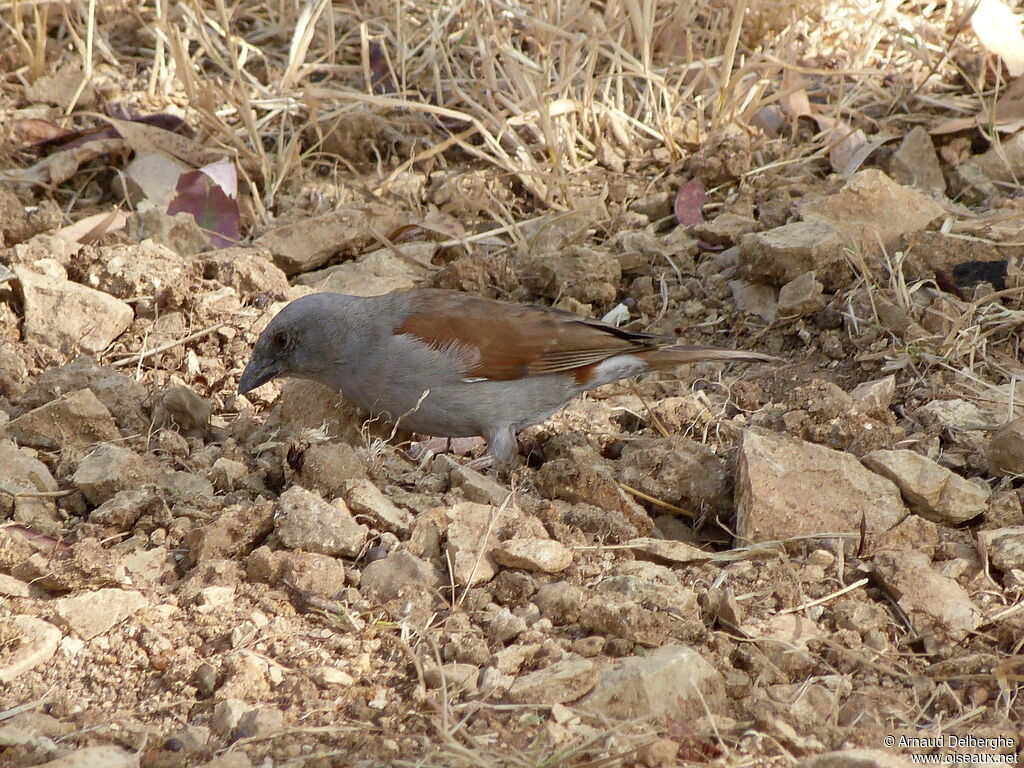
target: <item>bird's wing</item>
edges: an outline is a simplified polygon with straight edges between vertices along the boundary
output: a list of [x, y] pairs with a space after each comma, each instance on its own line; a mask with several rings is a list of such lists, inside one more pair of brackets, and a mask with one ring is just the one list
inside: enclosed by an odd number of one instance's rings
[[395, 334], [408, 334], [437, 349], [458, 351], [469, 361], [464, 374], [468, 377], [496, 380], [507, 380], [568, 371], [583, 377], [587, 368], [615, 355], [653, 350], [670, 343], [671, 339], [627, 331], [568, 313], [530, 305], [515, 305], [452, 291], [436, 290], [417, 290], [409, 293], [409, 311], [395, 330]]

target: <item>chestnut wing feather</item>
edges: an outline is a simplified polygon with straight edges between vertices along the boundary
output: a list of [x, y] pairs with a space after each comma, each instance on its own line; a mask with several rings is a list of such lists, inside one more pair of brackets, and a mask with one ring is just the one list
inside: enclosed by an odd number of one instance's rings
[[471, 363], [463, 375], [494, 380], [505, 380], [563, 372], [575, 372], [619, 354], [640, 352], [655, 349], [672, 341], [661, 337], [627, 331], [602, 323], [555, 310], [529, 305], [511, 305], [493, 300], [445, 290], [420, 290], [409, 293], [411, 311], [395, 330], [395, 334], [409, 334], [436, 349], [463, 350]]

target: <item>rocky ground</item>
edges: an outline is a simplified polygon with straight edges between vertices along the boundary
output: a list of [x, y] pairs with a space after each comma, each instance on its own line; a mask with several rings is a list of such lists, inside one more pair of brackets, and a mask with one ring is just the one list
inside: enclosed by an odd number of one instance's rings
[[[838, 149], [787, 165], [810, 139], [791, 98], [773, 129], [772, 112], [702, 133], [680, 123], [678, 155], [653, 146], [639, 157], [607, 151], [574, 180], [576, 205], [544, 205], [538, 190], [445, 138], [451, 124], [408, 120], [390, 104], [352, 113], [334, 137], [342, 163], [301, 162], [282, 186], [272, 220], [261, 219], [256, 192], [240, 194], [241, 242], [213, 249], [210, 224], [146, 205], [112, 225], [119, 154], [48, 149], [45, 172], [76, 151], [73, 194], [36, 183], [0, 183], [0, 631], [0, 764], [14, 766], [290, 766], [903, 765], [911, 754], [979, 753], [1007, 763], [1020, 755], [1024, 632], [1024, 419], [1020, 419], [1021, 201], [1010, 181], [1024, 174], [1023, 134], [982, 142], [975, 123], [932, 135], [916, 119], [886, 124], [892, 135], [837, 173]], [[234, 390], [255, 338], [285, 302], [317, 289], [371, 294], [423, 285], [554, 306], [708, 344], [756, 349], [780, 357], [779, 365], [703, 365], [602, 388], [519, 437], [522, 464], [508, 481], [470, 468], [476, 445], [438, 446], [366, 420], [321, 386], [285, 380], [240, 397]], [[60, 76], [43, 88], [4, 91], [6, 147], [25, 152], [20, 125], [59, 113]], [[163, 152], [124, 128], [122, 149], [138, 158]], [[415, 155], [426, 130], [444, 163]], [[65, 225], [90, 213], [107, 223], [70, 233]], [[976, 740], [951, 750], [949, 735]]]

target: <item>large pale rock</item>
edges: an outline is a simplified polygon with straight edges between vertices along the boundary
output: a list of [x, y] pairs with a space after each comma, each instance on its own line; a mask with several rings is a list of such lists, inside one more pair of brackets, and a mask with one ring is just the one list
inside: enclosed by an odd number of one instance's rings
[[100, 443], [82, 460], [71, 480], [91, 504], [99, 506], [120, 492], [152, 479], [156, 474], [157, 468], [129, 449], [113, 443]]
[[991, 492], [989, 488], [974, 484], [928, 458], [909, 450], [875, 450], [861, 458], [866, 467], [896, 483], [903, 496], [914, 511], [929, 520], [940, 523], [957, 524], [976, 517], [984, 511]]
[[369, 599], [381, 603], [402, 598], [409, 590], [423, 588], [432, 591], [441, 586], [441, 576], [435, 568], [425, 561], [405, 551], [391, 552], [387, 557], [370, 563], [363, 569], [360, 584], [361, 593]]
[[853, 455], [785, 436], [749, 430], [744, 431], [738, 457], [736, 486], [737, 534], [740, 541], [753, 542], [832, 532], [857, 532], [863, 515], [869, 533], [879, 533], [892, 527], [907, 514], [898, 490], [892, 482], [868, 470]]
[[37, 765], [37, 768], [95, 768], [99, 766], [106, 768], [138, 768], [140, 764], [140, 759], [138, 755], [126, 751], [115, 745], [99, 745], [78, 749], [62, 757]]
[[979, 539], [984, 542], [985, 549], [992, 564], [1004, 573], [1008, 573], [1013, 569], [1024, 569], [1024, 526], [1015, 526], [986, 531], [978, 535]]
[[329, 270], [329, 275], [315, 285], [319, 290], [343, 293], [351, 295], [368, 296], [380, 295], [395, 290], [410, 290], [430, 275], [430, 270], [416, 262], [419, 259], [428, 264], [436, 245], [428, 244], [429, 252], [424, 253], [422, 248], [414, 250], [411, 258], [401, 258], [386, 248], [366, 255], [357, 261], [344, 263]]
[[725, 685], [723, 676], [698, 653], [689, 647], [677, 644], [670, 644], [657, 649], [642, 657], [633, 657], [613, 663], [601, 672], [593, 692], [579, 704], [616, 720], [670, 716], [674, 718], [688, 720], [722, 712], [725, 705]]
[[52, 519], [55, 513], [55, 499], [33, 496], [17, 496], [24, 493], [34, 494], [57, 491], [58, 485], [45, 464], [35, 457], [35, 452], [27, 448], [19, 448], [9, 440], [0, 440], [0, 490], [7, 492], [0, 492], [0, 518], [12, 518], [19, 523], [32, 524], [38, 519]]
[[47, 369], [38, 376], [18, 400], [20, 406], [30, 409], [34, 409], [73, 391], [88, 388], [109, 411], [117, 425], [127, 434], [144, 432], [151, 425], [147, 412], [149, 393], [142, 384], [110, 367], [100, 366], [90, 356], [82, 355], [65, 365]]
[[6, 433], [20, 443], [40, 450], [57, 451], [64, 449], [82, 450], [96, 443], [116, 441], [120, 438], [120, 433], [110, 413], [91, 390], [83, 389], [56, 399], [9, 422], [5, 428]]
[[84, 640], [88, 640], [110, 630], [119, 623], [148, 605], [146, 598], [138, 592], [112, 588], [105, 588], [98, 590], [60, 599], [55, 602], [54, 609], [58, 620]]
[[57, 276], [40, 274], [22, 266], [15, 266], [14, 271], [20, 282], [24, 298], [25, 319], [24, 324], [24, 340], [64, 351], [79, 350], [97, 354], [105, 349], [131, 325], [134, 315], [130, 305], [105, 293]]
[[346, 481], [342, 485], [342, 497], [354, 515], [363, 516], [374, 522], [376, 528], [392, 532], [404, 536], [409, 533], [412, 523], [412, 515], [408, 511], [397, 506], [375, 485], [370, 480], [363, 478]]
[[497, 573], [497, 566], [492, 553], [502, 540], [516, 535], [546, 537], [546, 532], [539, 520], [527, 517], [517, 508], [512, 505], [498, 507], [470, 502], [463, 502], [449, 508], [444, 512], [448, 520], [446, 553], [451, 565], [456, 582], [461, 585], [470, 586], [488, 582]]
[[284, 225], [269, 231], [255, 241], [255, 245], [269, 251], [276, 265], [288, 275], [292, 275], [312, 270], [322, 266], [337, 254], [345, 252], [358, 252], [377, 240], [374, 233], [392, 232], [402, 222], [397, 208], [383, 205], [369, 205], [360, 208], [354, 207]]
[[793, 222], [771, 230], [745, 235], [740, 242], [738, 258], [739, 273], [753, 280], [766, 280], [781, 285], [786, 284], [813, 270], [824, 286], [830, 290], [838, 290], [849, 276], [849, 268], [842, 254], [843, 242], [836, 228], [825, 221]]
[[499, 564], [506, 567], [549, 573], [559, 572], [567, 568], [572, 562], [572, 552], [559, 542], [550, 539], [531, 537], [506, 541], [492, 551], [493, 558]]
[[954, 580], [938, 573], [932, 566], [928, 556], [911, 549], [897, 550], [882, 550], [876, 553], [874, 563], [878, 575], [886, 590], [908, 616], [916, 632], [923, 637], [928, 652], [934, 652], [948, 642], [960, 640], [969, 632], [977, 628], [982, 619], [981, 613], [972, 601], [967, 591]]
[[562, 704], [574, 701], [590, 691], [594, 686], [596, 678], [596, 668], [594, 662], [579, 656], [569, 655], [561, 660], [549, 666], [517, 678], [509, 690], [508, 698], [515, 703], [542, 705]]
[[0, 651], [0, 683], [8, 683], [52, 657], [56, 651], [61, 637], [60, 631], [50, 623], [29, 615], [15, 615], [0, 620], [0, 635], [5, 639]]
[[800, 210], [801, 219], [808, 222], [820, 222], [834, 227], [846, 244], [858, 247], [867, 253], [876, 253], [880, 246], [888, 249], [897, 246], [902, 236], [925, 229], [930, 223], [944, 214], [944, 209], [935, 201], [915, 190], [897, 183], [877, 169], [866, 169], [855, 174], [838, 193], [806, 204]]
[[280, 496], [279, 503], [281, 512], [275, 519], [275, 532], [285, 547], [332, 556], [357, 557], [361, 552], [369, 532], [367, 527], [356, 522], [349, 510], [343, 507], [343, 502], [328, 503], [316, 494], [295, 485]]

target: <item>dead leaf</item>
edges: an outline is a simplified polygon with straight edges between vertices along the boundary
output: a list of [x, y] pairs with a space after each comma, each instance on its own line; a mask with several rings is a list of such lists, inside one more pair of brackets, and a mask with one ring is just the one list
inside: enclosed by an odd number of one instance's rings
[[198, 170], [189, 171], [180, 175], [176, 187], [176, 194], [167, 207], [167, 213], [172, 216], [180, 212], [192, 213], [198, 225], [207, 233], [214, 248], [223, 248], [238, 244], [240, 231], [240, 214], [235, 196], [237, 192], [237, 178], [233, 163], [223, 160]]
[[105, 213], [100, 213], [86, 217], [56, 231], [55, 235], [71, 243], [84, 244], [92, 243], [109, 233], [123, 229], [127, 225], [128, 217], [122, 210], [114, 209]]
[[28, 168], [8, 170], [0, 173], [0, 181], [7, 181], [19, 183], [58, 185], [74, 176], [83, 164], [97, 157], [120, 152], [126, 154], [129, 148], [123, 139], [109, 138], [97, 141], [92, 141], [52, 154]]
[[108, 117], [104, 117], [118, 132], [136, 153], [167, 153], [183, 161], [193, 167], [200, 167], [217, 161], [222, 157], [222, 153], [210, 150], [178, 132], [168, 130], [141, 122], [124, 120]]
[[133, 200], [138, 193], [162, 210], [166, 209], [174, 197], [178, 181], [182, 175], [194, 170], [184, 162], [164, 152], [144, 150], [136, 150], [135, 155], [125, 168], [125, 174], [138, 190], [133, 192]]
[[704, 222], [703, 207], [706, 202], [706, 193], [703, 183], [698, 179], [693, 179], [681, 185], [677, 193], [674, 205], [674, 211], [678, 223], [683, 226], [695, 226]]

